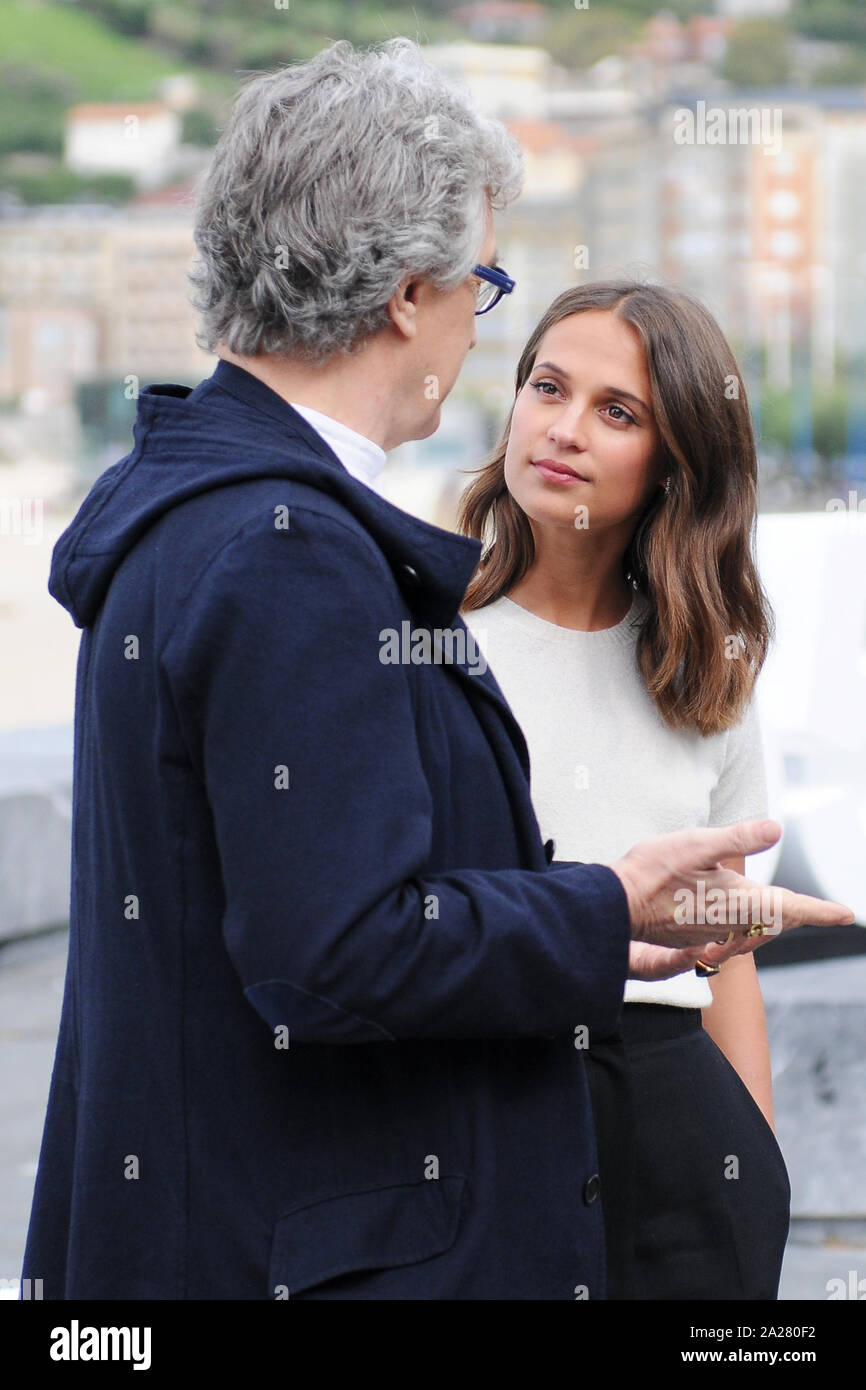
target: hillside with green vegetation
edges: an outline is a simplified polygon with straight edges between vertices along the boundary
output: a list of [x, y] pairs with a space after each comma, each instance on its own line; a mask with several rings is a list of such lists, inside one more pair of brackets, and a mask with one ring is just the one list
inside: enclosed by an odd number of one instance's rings
[[[144, 40], [117, 32], [97, 16], [67, 4], [36, 4], [13, 0], [0, 0], [0, 190], [15, 193], [26, 202], [61, 201], [75, 197], [123, 199], [131, 192], [130, 180], [116, 176], [84, 179], [61, 167], [65, 113], [70, 106], [83, 101], [146, 100], [156, 97], [162, 79], [192, 70], [190, 64]], [[230, 78], [202, 68], [194, 71], [209, 106], [226, 101], [234, 85]]]
[[191, 143], [212, 144], [240, 76], [310, 56], [335, 37], [347, 37], [362, 45], [406, 32], [423, 42], [456, 35], [453, 27], [434, 18], [428, 25], [419, 10], [293, 0], [285, 10], [257, 0], [208, 0], [207, 5], [185, 0], [181, 5], [147, 0], [98, 0], [94, 3], [39, 3], [35, 0], [0, 0], [0, 194], [15, 195], [27, 203], [95, 198], [122, 201], [131, 192], [130, 180], [118, 176], [81, 178], [62, 167], [64, 117], [68, 107], [82, 101], [143, 100], [156, 98], [163, 79], [183, 73], [194, 76], [202, 94], [200, 105], [185, 115], [183, 138]]
[[[196, 79], [201, 94], [198, 105], [184, 116], [184, 141], [211, 145], [240, 79], [250, 73], [307, 58], [337, 37], [364, 46], [403, 33], [424, 44], [468, 37], [452, 13], [461, 7], [452, 0], [422, 0], [415, 4], [374, 0], [153, 0], [0, 0], [0, 194], [36, 203], [95, 197], [122, 200], [132, 191], [130, 181], [119, 176], [83, 179], [62, 167], [64, 117], [69, 106], [82, 101], [143, 100], [158, 97], [163, 79], [186, 72]], [[790, 75], [789, 43], [795, 34], [840, 46], [824, 68], [814, 74], [814, 81], [866, 83], [866, 5], [863, 0], [797, 0], [788, 16], [775, 20], [745, 20], [735, 31], [721, 75], [737, 86], [784, 82]], [[682, 17], [714, 10], [713, 0], [592, 0], [586, 9], [576, 10], [573, 0], [548, 0], [549, 20], [531, 41], [547, 49], [561, 66], [579, 71], [637, 40], [647, 19], [662, 9]]]

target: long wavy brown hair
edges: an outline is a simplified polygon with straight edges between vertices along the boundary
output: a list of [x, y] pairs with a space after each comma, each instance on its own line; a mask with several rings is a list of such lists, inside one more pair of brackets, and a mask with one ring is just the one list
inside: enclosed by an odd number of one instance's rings
[[[644, 348], [651, 386], [651, 407], [658, 429], [669, 492], [660, 488], [638, 520], [623, 559], [623, 576], [649, 603], [639, 624], [636, 648], [638, 667], [661, 716], [670, 727], [695, 728], [706, 736], [733, 727], [741, 719], [774, 635], [774, 617], [753, 558], [757, 504], [757, 461], [754, 434], [743, 380], [732, 352], [715, 319], [700, 302], [678, 288], [612, 279], [570, 288], [555, 299], [527, 341], [516, 370], [515, 400], [530, 375], [543, 335], [564, 317], [589, 310], [611, 310], [636, 329]], [[464, 597], [463, 612], [477, 609], [506, 594], [530, 569], [536, 552], [529, 520], [505, 486], [504, 463], [513, 410], [513, 402], [499, 442], [464, 492], [458, 505], [458, 530], [485, 543], [481, 559]]]

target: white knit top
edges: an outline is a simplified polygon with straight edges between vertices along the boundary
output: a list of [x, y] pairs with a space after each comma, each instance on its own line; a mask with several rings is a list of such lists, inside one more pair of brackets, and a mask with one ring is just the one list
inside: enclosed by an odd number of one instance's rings
[[[616, 626], [596, 631], [571, 630], [546, 621], [505, 597], [463, 616], [523, 730], [530, 755], [532, 800], [543, 838], [555, 840], [555, 860], [610, 863], [647, 837], [696, 826], [722, 826], [767, 815], [766, 783], [757, 710], [753, 699], [742, 722], [732, 730], [705, 737], [696, 731], [674, 731], [664, 723], [640, 676], [635, 657], [636, 624], [645, 600], [635, 593], [629, 614]], [[626, 1002], [651, 1002], [698, 1008], [713, 1002], [709, 984], [692, 971], [658, 983], [627, 981]]]

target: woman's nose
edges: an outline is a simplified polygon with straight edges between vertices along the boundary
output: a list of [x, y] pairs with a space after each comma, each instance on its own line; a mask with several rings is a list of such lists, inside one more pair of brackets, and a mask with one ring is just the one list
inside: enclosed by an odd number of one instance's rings
[[586, 448], [586, 426], [583, 412], [575, 406], [557, 414], [557, 418], [551, 422], [548, 432], [548, 436], [559, 448], [574, 447], [581, 449]]

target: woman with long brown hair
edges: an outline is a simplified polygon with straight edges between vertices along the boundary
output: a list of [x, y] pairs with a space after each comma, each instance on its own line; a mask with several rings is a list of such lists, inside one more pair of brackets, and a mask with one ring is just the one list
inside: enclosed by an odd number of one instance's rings
[[[757, 498], [756, 448], [743, 382], [730, 348], [711, 314], [690, 295], [661, 285], [609, 280], [568, 289], [554, 301], [529, 338], [516, 369], [515, 396], [500, 442], [461, 497], [459, 529], [485, 543], [462, 610], [524, 731], [530, 755], [532, 797], [542, 834], [555, 840], [555, 860], [610, 862], [637, 839], [695, 825], [719, 825], [766, 814], [766, 793], [754, 688], [771, 639], [773, 619], [752, 557]], [[774, 1137], [766, 1024], [751, 954], [730, 959], [709, 984], [709, 970], [627, 985], [620, 1038], [588, 1040], [587, 1069], [595, 1112], [608, 1252], [608, 1296], [635, 1298], [776, 1298], [791, 1196], [785, 1166]]]

